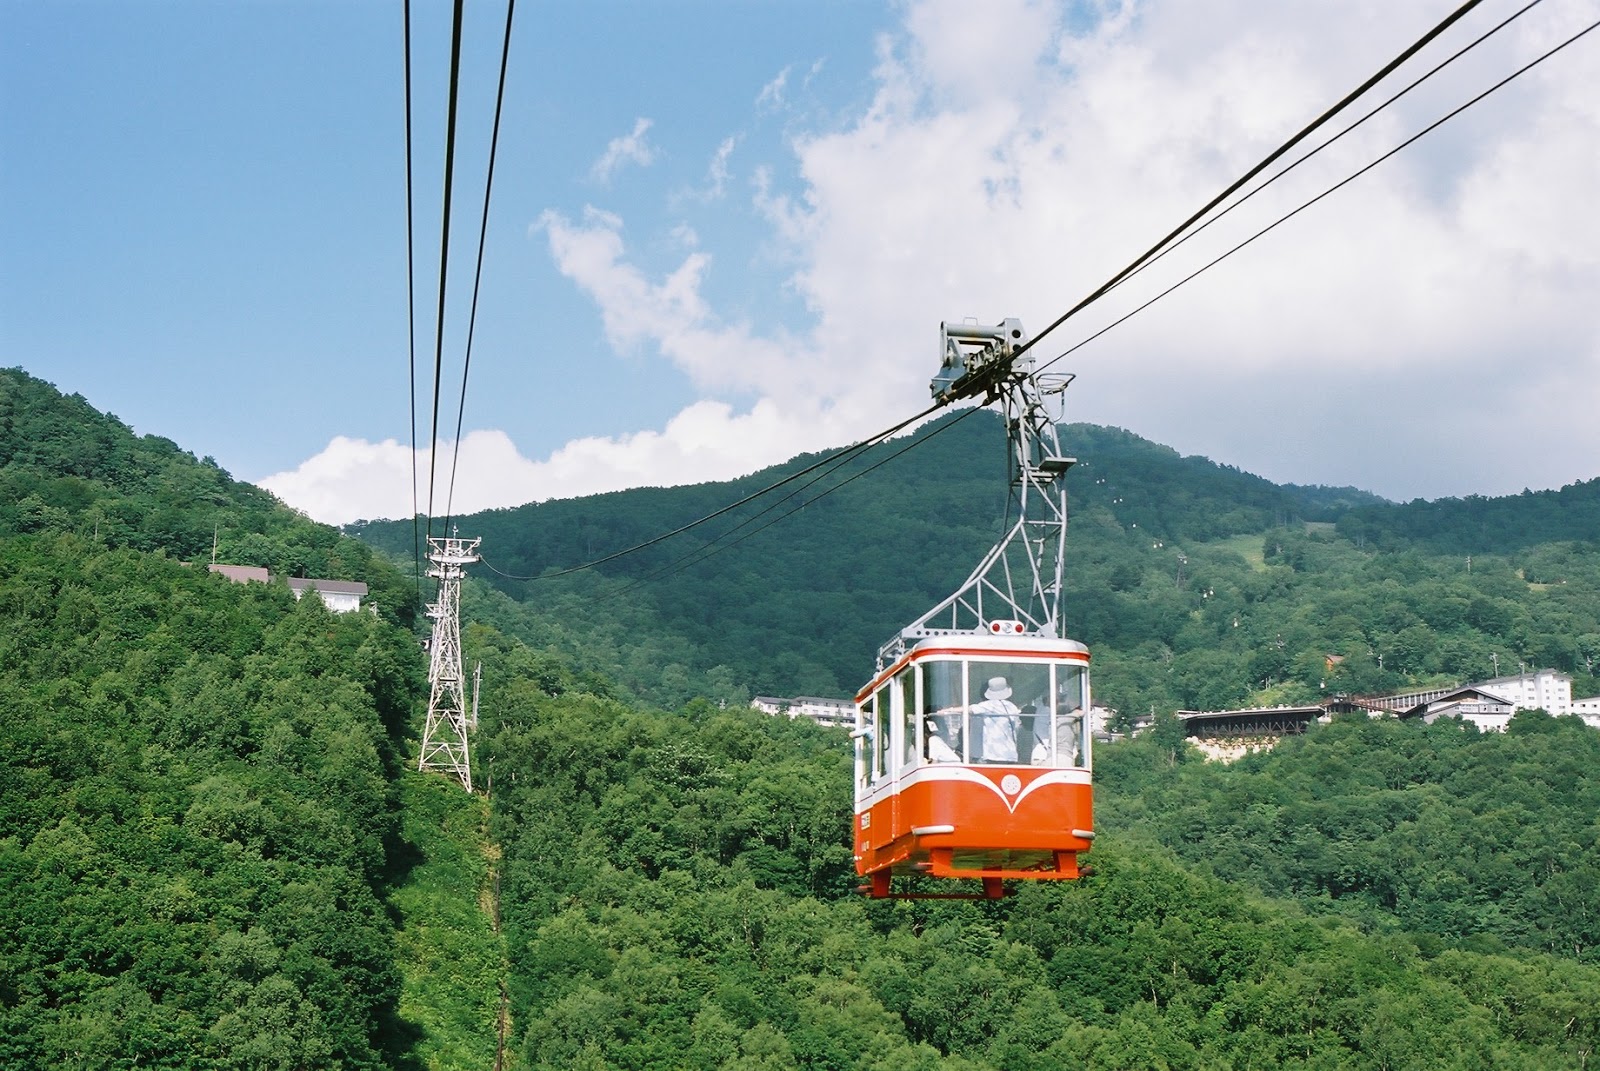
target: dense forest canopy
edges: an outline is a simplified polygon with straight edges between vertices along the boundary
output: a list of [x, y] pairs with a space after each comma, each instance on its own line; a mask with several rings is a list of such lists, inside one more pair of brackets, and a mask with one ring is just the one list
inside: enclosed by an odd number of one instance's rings
[[368, 583], [371, 598], [390, 619], [409, 626], [417, 610], [415, 586], [365, 545], [287, 509], [269, 493], [252, 484], [234, 480], [209, 457], [198, 459], [167, 439], [152, 435], [137, 436], [116, 417], [98, 412], [80, 395], [64, 396], [51, 385], [17, 368], [0, 369], [0, 537], [26, 533], [75, 532], [103, 545], [158, 553], [177, 559], [266, 567], [276, 576], [358, 580]]
[[[396, 832], [393, 786], [421, 683], [415, 642], [397, 623], [414, 619], [412, 588], [395, 569], [361, 544], [294, 514], [261, 491], [153, 436], [136, 437], [120, 422], [16, 369], [0, 371], [0, 686], [6, 694], [0, 787], [0, 1060], [6, 1067], [385, 1067], [405, 1056], [403, 1034], [392, 1030], [400, 987], [392, 923], [384, 902]], [[296, 602], [284, 584], [237, 585], [183, 560], [205, 561], [215, 540], [223, 560], [368, 582], [382, 614], [331, 615], [316, 598]]]
[[384, 722], [398, 729], [410, 719], [416, 661], [403, 634], [369, 614], [331, 615], [317, 598], [295, 602], [285, 589], [237, 584], [140, 551], [105, 548], [73, 534], [50, 533], [0, 540], [0, 684], [8, 698], [0, 789], [0, 1062], [6, 1066], [188, 1066], [208, 1058], [223, 1066], [383, 1066], [384, 1028], [398, 994], [392, 928], [381, 902], [394, 763]]
[[[751, 679], [826, 682], [846, 676], [903, 610], [957, 582], [992, 534], [993, 481], [968, 456], [999, 437], [976, 418], [939, 433], [947, 473], [900, 471], [880, 495], [867, 477], [742, 545], [766, 545], [731, 585], [714, 567], [649, 578], [683, 550], [541, 588], [469, 584], [463, 646], [486, 666], [482, 722], [473, 739], [481, 796], [412, 769], [426, 690], [412, 583], [385, 559], [182, 452], [14, 370], [0, 384], [0, 682], [10, 698], [0, 776], [0, 1065], [100, 1068], [676, 1068], [935, 1069], [1153, 1068], [1456, 1069], [1584, 1067], [1600, 1037], [1600, 735], [1573, 720], [1523, 712], [1503, 735], [1452, 724], [1340, 721], [1230, 766], [1202, 762], [1171, 728], [1098, 750], [1095, 873], [1082, 882], [1024, 885], [1003, 902], [867, 902], [853, 893], [849, 743], [844, 733], [754, 712], [739, 700]], [[1103, 689], [1127, 705], [1309, 689], [1327, 645], [1352, 651], [1329, 687], [1439, 675], [1513, 642], [1576, 666], [1593, 652], [1596, 549], [1589, 538], [1475, 549], [1471, 566], [1398, 535], [1337, 528], [1372, 500], [1348, 489], [1287, 489], [1108, 430], [1076, 427], [1075, 628], [1095, 642]], [[504, 511], [556, 520], [558, 554], [534, 527], [522, 531], [522, 553], [542, 570], [618, 547], [726, 502], [723, 486]], [[278, 585], [233, 584], [198, 567], [214, 536], [234, 562], [368, 581], [382, 612], [336, 615]], [[874, 565], [884, 546], [921, 555]], [[949, 575], [910, 582], [931, 561]]]
[[[1063, 428], [1063, 447], [1081, 461], [1068, 475], [1070, 520], [1064, 615], [1068, 632], [1092, 646], [1101, 700], [1128, 713], [1315, 701], [1329, 693], [1383, 693], [1414, 685], [1486, 679], [1518, 668], [1550, 667], [1574, 675], [1574, 695], [1600, 694], [1600, 545], [1595, 539], [1600, 479], [1540, 494], [1397, 505], [1349, 488], [1281, 486], [1202, 458], [1184, 457], [1123, 430], [1076, 424]], [[955, 588], [994, 542], [1005, 514], [1005, 445], [999, 420], [985, 413], [947, 416], [908, 439], [881, 445], [764, 515], [759, 501], [686, 533], [576, 573], [563, 572], [645, 543], [816, 463], [814, 455], [729, 483], [631, 491], [492, 511], [462, 519], [463, 530], [482, 537], [485, 561], [464, 595], [469, 613], [537, 647], [558, 650], [634, 694], [670, 707], [697, 695], [744, 703], [752, 694], [848, 696], [864, 681], [881, 642]], [[350, 530], [402, 559], [412, 554], [410, 522], [371, 522]]]
[[[1395, 723], [1335, 727], [1277, 755], [1260, 755], [1236, 784], [1229, 768], [1182, 760], [1145, 739], [1102, 749], [1094, 875], [1075, 883], [1037, 883], [996, 904], [853, 899], [844, 841], [850, 791], [843, 736], [811, 725], [694, 703], [674, 716], [642, 715], [532, 664], [489, 695], [483, 748], [497, 769], [493, 825], [504, 856], [505, 921], [520, 1055], [528, 1068], [1118, 1068], [1464, 1068], [1582, 1066], [1600, 1035], [1600, 964], [1595, 939], [1594, 772], [1600, 736], [1580, 725], [1518, 720], [1509, 736]], [[1514, 794], [1510, 814], [1492, 800], [1504, 777], [1549, 782]], [[508, 640], [482, 633], [476, 643], [500, 651]]]

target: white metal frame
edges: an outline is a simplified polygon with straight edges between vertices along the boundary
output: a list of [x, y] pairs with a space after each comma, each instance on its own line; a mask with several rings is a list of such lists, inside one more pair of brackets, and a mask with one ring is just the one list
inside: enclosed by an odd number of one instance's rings
[[1012, 319], [994, 327], [965, 324], [941, 324], [944, 364], [931, 386], [935, 398], [946, 403], [983, 393], [986, 403], [998, 402], [1007, 427], [1011, 525], [958, 590], [906, 627], [879, 650], [878, 669], [892, 663], [918, 638], [979, 633], [1060, 637], [1060, 607], [1067, 512], [1063, 475], [1076, 461], [1062, 455], [1058, 435], [1062, 395], [1073, 376], [1035, 374], [1031, 350], [1017, 354], [1025, 336], [1019, 321]]
[[[427, 611], [434, 622], [430, 666], [430, 699], [417, 769], [445, 773], [458, 779], [470, 793], [472, 785], [468, 737], [469, 719], [465, 699], [459, 621], [459, 591], [465, 565], [481, 560], [476, 551], [481, 539], [429, 538], [429, 560], [433, 565], [426, 575], [439, 579], [439, 599]], [[476, 723], [476, 700], [469, 720]]]

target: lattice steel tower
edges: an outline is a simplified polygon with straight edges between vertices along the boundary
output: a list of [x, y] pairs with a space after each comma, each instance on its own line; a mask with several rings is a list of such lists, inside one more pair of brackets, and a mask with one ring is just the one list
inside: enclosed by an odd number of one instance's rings
[[419, 770], [431, 770], [454, 775], [470, 793], [472, 786], [468, 737], [468, 722], [459, 623], [459, 589], [465, 566], [481, 560], [476, 551], [481, 539], [429, 538], [431, 567], [426, 575], [439, 579], [439, 597], [427, 612], [434, 622], [430, 652], [430, 699], [419, 759]]

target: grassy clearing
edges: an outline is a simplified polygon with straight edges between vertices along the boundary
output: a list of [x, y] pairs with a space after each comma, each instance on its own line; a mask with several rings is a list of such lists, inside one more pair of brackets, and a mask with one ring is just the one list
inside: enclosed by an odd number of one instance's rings
[[1236, 554], [1254, 569], [1260, 571], [1266, 569], [1263, 553], [1263, 536], [1258, 533], [1237, 535], [1211, 543], [1209, 546]]
[[399, 783], [404, 842], [415, 858], [404, 883], [394, 889], [389, 901], [397, 919], [400, 966], [403, 974], [400, 1017], [419, 1032], [412, 1049], [420, 1065], [432, 1071], [485, 1070], [494, 1066], [504, 955], [485, 897], [489, 895], [489, 858], [495, 854], [486, 843], [487, 800], [478, 795], [468, 795], [453, 781], [411, 771]]

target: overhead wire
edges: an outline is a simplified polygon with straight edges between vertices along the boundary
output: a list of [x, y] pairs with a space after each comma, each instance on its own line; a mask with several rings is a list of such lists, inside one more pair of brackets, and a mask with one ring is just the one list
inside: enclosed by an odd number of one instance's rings
[[[1294, 135], [1125, 268], [1060, 316], [1048, 327], [1017, 348], [1011, 357], [1012, 362], [1075, 314], [1102, 297], [1179, 235], [1363, 94], [1479, 4], [1483, 0], [1468, 0], [1320, 116]], [[506, 573], [484, 562], [494, 572], [508, 579], [524, 580], [549, 579], [596, 567], [674, 537], [719, 517], [786, 484], [809, 469], [746, 496], [738, 501], [677, 528], [636, 545], [588, 562], [557, 571], [530, 576]], [[846, 449], [853, 450], [872, 444], [948, 404], [946, 400], [941, 401], [892, 429]]]
[[432, 537], [435, 480], [437, 473], [438, 419], [442, 387], [443, 352], [454, 157], [460, 74], [460, 59], [464, 0], [455, 0], [453, 17], [450, 76], [444, 169], [438, 304], [435, 329], [435, 354], [428, 505], [428, 537]]
[[1121, 281], [1256, 176], [1364, 94], [1483, 1], [1468, 0], [1460, 6], [1344, 97], [1299, 131], [1195, 212], [1176, 228], [1106, 282], [1070, 308], [1014, 351], [1012, 361], [1026, 352], [1076, 314], [1108, 293]]
[[[1340, 101], [1309, 124], [1106, 283], [1079, 302], [1015, 351], [1013, 360], [1073, 316], [1165, 253], [1161, 251], [1212, 209], [1371, 88], [1482, 1], [1469, 0]], [[1598, 22], [1582, 30], [1439, 119], [1356, 172], [1324, 191], [1141, 305], [1044, 364], [1040, 372], [1100, 336], [1386, 160], [1468, 108], [1600, 26]], [[704, 516], [651, 539], [584, 564], [534, 576], [508, 574], [484, 562], [492, 571], [511, 580], [549, 579], [593, 568], [659, 543], [719, 517], [822, 466], [871, 446], [943, 407], [943, 401], [884, 432], [832, 454], [821, 461]], [[686, 563], [694, 564], [741, 542], [907, 452], [980, 409], [974, 406], [961, 416], [792, 509], [722, 546], [715, 540], [650, 575], [604, 597], [610, 598]], [[1370, 118], [1540, 1], [1535, 0], [1340, 133], [1267, 181], [1263, 187]]]
[[[732, 530], [646, 576], [634, 579], [621, 588], [595, 596], [595, 601], [606, 601], [619, 596], [646, 582], [702, 562], [747, 540], [894, 460], [948, 430], [983, 409], [976, 406], [966, 409], [957, 416], [938, 426], [920, 438], [914, 439], [894, 452], [827, 488], [819, 494], [725, 544], [718, 545], [719, 541], [739, 528]], [[787, 501], [792, 495], [781, 501]]]
[[[851, 458], [822, 471], [786, 495], [704, 544], [668, 563], [657, 571], [635, 581], [622, 590], [627, 590], [638, 583], [675, 571], [676, 567], [697, 563], [737, 544], [803, 509], [910, 449], [910, 443], [894, 454], [873, 464], [773, 519], [722, 546], [718, 545], [836, 472]], [[920, 440], [912, 440], [918, 443], [941, 433], [980, 409], [973, 407], [930, 432]], [[620, 591], [600, 597], [608, 598]]]
[[1311, 198], [1123, 315], [1077, 343], [1038, 368], [1043, 371], [1132, 317], [1276, 228], [1378, 166], [1437, 128], [1600, 27], [1600, 20], [1597, 20], [1450, 111], [1331, 187]]
[[1120, 287], [1240, 207], [1309, 160], [1351, 133], [1471, 51], [1505, 29], [1508, 25], [1544, 1], [1531, 0], [1525, 5], [1436, 65], [1402, 89], [1371, 109], [1359, 119], [1278, 171], [1243, 196], [1188, 232], [1119, 280], [1111, 289]]
[[418, 516], [418, 489], [416, 417], [416, 352], [415, 321], [416, 311], [415, 282], [413, 182], [411, 40], [410, 0], [405, 0], [403, 7], [404, 84], [406, 192], [408, 370], [410, 444], [414, 572], [419, 602], [423, 600], [421, 556], [421, 537]]
[[468, 380], [470, 370], [480, 289], [500, 126], [502, 113], [515, 4], [515, 0], [508, 0], [497, 91], [482, 210], [474, 279], [466, 341], [457, 418], [446, 502], [445, 531], [449, 531], [453, 510], [453, 496], [459, 458]]
[[934, 412], [942, 406], [934, 405], [861, 441], [839, 449], [808, 466], [710, 513], [640, 543], [582, 564], [547, 573], [521, 575], [503, 572], [484, 560], [483, 565], [506, 579], [528, 581], [551, 579], [590, 569], [663, 542], [725, 515], [820, 468], [848, 458], [884, 440]]

